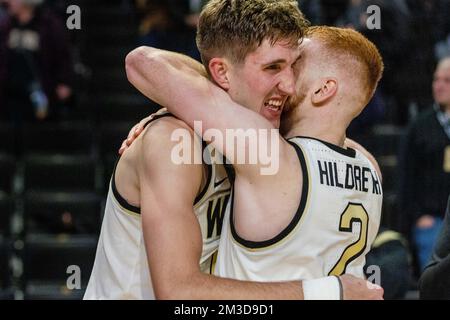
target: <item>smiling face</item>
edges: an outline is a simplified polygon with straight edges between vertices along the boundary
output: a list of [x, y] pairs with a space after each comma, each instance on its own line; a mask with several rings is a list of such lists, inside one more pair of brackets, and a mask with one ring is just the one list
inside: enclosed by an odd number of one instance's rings
[[295, 79], [294, 68], [299, 56], [299, 50], [297, 46], [293, 47], [288, 41], [279, 41], [273, 44], [266, 38], [262, 43], [255, 51], [248, 54], [243, 63], [230, 63], [228, 75], [229, 81], [229, 87], [228, 92], [233, 100], [242, 105], [262, 115], [268, 120], [277, 128], [280, 126], [280, 117], [287, 99], [295, 93]]

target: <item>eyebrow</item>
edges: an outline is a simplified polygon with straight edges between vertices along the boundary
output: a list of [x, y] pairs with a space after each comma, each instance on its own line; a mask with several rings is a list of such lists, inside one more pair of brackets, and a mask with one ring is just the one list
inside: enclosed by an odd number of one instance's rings
[[278, 60], [271, 61], [263, 64], [264, 68], [265, 67], [276, 64], [281, 64], [286, 63], [286, 60], [284, 59], [276, 59]]
[[[279, 59], [266, 63], [264, 63], [263, 66], [265, 67], [276, 64], [282, 64], [288, 62], [284, 59]], [[303, 53], [300, 53], [293, 63], [294, 64], [301, 58], [302, 54]]]

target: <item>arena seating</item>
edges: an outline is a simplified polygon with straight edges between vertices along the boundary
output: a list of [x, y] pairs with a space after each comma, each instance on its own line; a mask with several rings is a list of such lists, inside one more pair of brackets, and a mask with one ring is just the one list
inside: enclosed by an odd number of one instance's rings
[[9, 241], [6, 239], [1, 235], [0, 236], [0, 291], [6, 290], [10, 285], [10, 275], [9, 262], [10, 250]]
[[97, 236], [100, 231], [102, 206], [103, 199], [95, 193], [51, 192], [35, 192], [31, 191], [25, 195], [24, 204], [25, 229], [27, 234], [63, 234], [81, 234]]
[[97, 184], [97, 166], [96, 162], [93, 158], [88, 156], [50, 155], [35, 155], [24, 158], [24, 187], [26, 191], [32, 190], [41, 191], [72, 191], [70, 192], [96, 191], [99, 187]]
[[11, 196], [4, 193], [0, 191], [0, 235], [7, 236], [10, 234], [10, 220], [13, 213], [14, 207], [13, 199]]
[[[24, 254], [23, 252], [24, 270], [23, 284], [25, 289], [25, 299], [50, 298], [55, 299], [77, 299], [81, 297], [89, 279], [93, 264], [97, 242], [97, 237], [93, 236], [79, 235], [56, 235], [30, 234], [26, 236]], [[80, 289], [76, 290], [69, 290], [66, 285], [69, 277], [75, 273], [69, 272], [68, 266], [75, 266], [79, 267], [80, 275]]]
[[0, 184], [0, 191], [10, 194], [12, 193], [13, 189], [14, 178], [16, 167], [15, 158], [13, 155], [9, 154], [0, 154], [0, 177], [1, 175]]
[[80, 154], [88, 155], [92, 153], [93, 139], [93, 129], [88, 123], [70, 122], [63, 122], [56, 124], [44, 124], [27, 125], [23, 131], [23, 154], [69, 154], [71, 155]]

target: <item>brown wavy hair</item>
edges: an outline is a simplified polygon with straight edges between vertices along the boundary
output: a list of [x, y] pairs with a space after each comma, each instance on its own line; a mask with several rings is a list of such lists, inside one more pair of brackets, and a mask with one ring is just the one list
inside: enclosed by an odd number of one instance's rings
[[269, 39], [272, 44], [280, 40], [287, 40], [290, 45], [294, 46], [298, 44], [298, 40], [302, 38], [305, 30], [309, 23], [299, 9], [296, 1], [284, 0], [210, 0], [201, 12], [197, 34], [197, 45], [201, 54], [204, 65], [207, 67], [211, 59], [216, 56], [223, 56], [229, 58], [234, 63], [242, 63], [247, 55], [257, 49], [265, 39]]

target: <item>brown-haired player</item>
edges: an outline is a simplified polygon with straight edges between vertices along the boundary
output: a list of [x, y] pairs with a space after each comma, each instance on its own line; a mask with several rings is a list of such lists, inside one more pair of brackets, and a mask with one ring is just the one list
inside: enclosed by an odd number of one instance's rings
[[[348, 273], [362, 278], [366, 254], [377, 233], [381, 215], [382, 190], [379, 169], [365, 154], [351, 148], [344, 148], [345, 133], [348, 125], [363, 109], [372, 96], [383, 71], [383, 63], [376, 47], [355, 30], [328, 27], [312, 27], [300, 47], [301, 56], [298, 63], [295, 104], [287, 113], [286, 140], [276, 132], [279, 151], [275, 155], [279, 161], [279, 169], [268, 175], [261, 174], [264, 164], [237, 163], [226, 141], [213, 140], [212, 144], [232, 162], [236, 172], [232, 200], [225, 217], [216, 269], [218, 275], [242, 280], [273, 281], [304, 279], [303, 290], [306, 298], [340, 298], [337, 276]], [[128, 65], [129, 80], [142, 92], [167, 108], [193, 128], [195, 120], [202, 120], [202, 126], [197, 133], [202, 134], [210, 129], [219, 130], [225, 138], [227, 130], [275, 129], [278, 123], [242, 107], [230, 97], [226, 73], [214, 79], [221, 89], [190, 68], [191, 63], [188, 58], [155, 49], [147, 48], [140, 58], [133, 61], [137, 65]], [[261, 141], [276, 151], [274, 140], [265, 141]], [[380, 297], [380, 289], [373, 289], [372, 298]], [[245, 147], [249, 153], [250, 142]]]
[[[300, 281], [265, 283], [247, 282], [219, 278], [200, 271], [210, 271], [213, 255], [217, 250], [221, 228], [221, 218], [231, 190], [222, 165], [192, 164], [178, 165], [172, 161], [172, 151], [177, 143], [171, 140], [172, 133], [179, 129], [184, 129], [193, 142], [194, 133], [185, 123], [171, 116], [160, 115], [151, 121], [137, 141], [119, 159], [112, 178], [93, 269], [84, 299], [300, 299], [304, 297]], [[279, 122], [279, 112], [272, 112], [273, 104], [283, 103], [294, 91], [295, 80], [292, 67], [299, 55], [296, 43], [302, 36], [306, 22], [295, 3], [284, 1], [248, 0], [213, 0], [204, 10], [200, 19], [200, 34], [199, 43], [207, 44], [201, 33], [217, 26], [223, 20], [234, 21], [233, 25], [223, 24], [216, 35], [228, 49], [224, 52], [205, 49], [211, 56], [206, 66], [213, 78], [230, 89], [230, 95], [239, 103], [251, 102], [250, 107], [265, 116], [274, 124]], [[347, 279], [344, 286], [349, 298], [361, 295], [360, 280]], [[355, 293], [349, 289], [348, 282], [354, 283]], [[202, 148], [202, 144], [198, 143], [191, 148]], [[196, 67], [197, 72], [204, 72], [204, 68]], [[205, 147], [206, 154], [211, 154], [209, 147]], [[234, 61], [235, 57], [241, 57], [238, 63]]]

